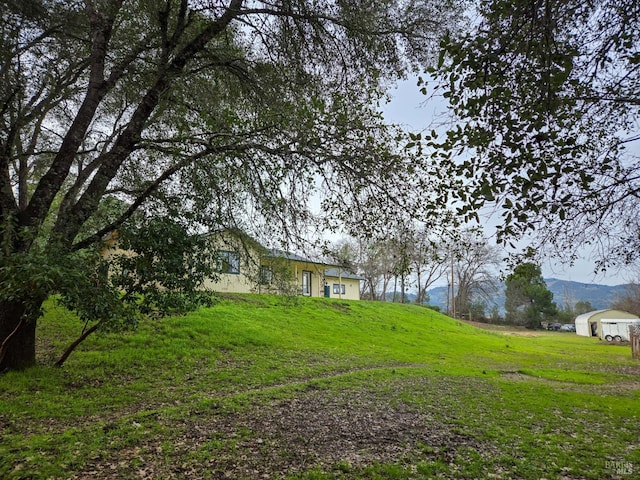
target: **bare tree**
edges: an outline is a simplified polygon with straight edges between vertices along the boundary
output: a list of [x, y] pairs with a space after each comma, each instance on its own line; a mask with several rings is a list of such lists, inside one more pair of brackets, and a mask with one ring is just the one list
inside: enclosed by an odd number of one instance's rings
[[442, 238], [435, 238], [426, 227], [421, 227], [414, 232], [411, 265], [412, 272], [415, 277], [417, 292], [416, 303], [421, 304], [425, 303], [427, 291], [431, 286], [445, 275], [448, 269], [449, 259], [446, 245]]
[[457, 317], [471, 316], [474, 309], [474, 303], [491, 300], [497, 288], [497, 278], [501, 261], [501, 257], [499, 248], [490, 244], [488, 240], [476, 229], [463, 231], [456, 242], [451, 247], [453, 275], [455, 282], [454, 288], [455, 294], [455, 311]]
[[448, 249], [435, 231], [421, 224], [407, 221], [381, 239], [359, 239], [355, 241], [342, 240], [332, 246], [333, 250], [348, 250], [351, 254], [351, 258], [356, 258], [357, 271], [364, 279], [361, 296], [363, 298], [386, 300], [392, 285], [392, 300], [405, 302], [407, 292], [413, 287], [417, 288], [417, 303], [425, 303], [428, 289], [445, 274], [448, 263]]
[[381, 244], [367, 239], [359, 239], [358, 241], [360, 257], [358, 273], [364, 278], [361, 288], [361, 298], [366, 298], [372, 300], [379, 300], [381, 297], [379, 291], [384, 275], [384, 263], [380, 261], [384, 251]]
[[640, 281], [634, 281], [626, 286], [626, 290], [625, 294], [619, 295], [617, 297], [610, 307], [613, 308], [629, 312], [640, 316]]

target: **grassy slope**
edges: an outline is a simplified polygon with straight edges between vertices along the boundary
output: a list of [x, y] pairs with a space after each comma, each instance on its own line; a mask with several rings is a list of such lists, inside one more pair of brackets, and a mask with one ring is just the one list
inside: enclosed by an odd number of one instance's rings
[[[242, 296], [190, 315], [146, 323], [133, 335], [99, 335], [87, 341], [61, 370], [46, 365], [78, 332], [78, 325], [70, 313], [52, 306], [39, 331], [43, 366], [0, 377], [0, 478], [140, 478], [144, 477], [239, 478], [408, 478], [612, 478], [640, 472], [640, 393], [638, 379], [640, 364], [631, 360], [628, 347], [604, 345], [596, 340], [557, 333], [542, 333], [534, 337], [481, 330], [417, 306], [374, 303], [300, 299], [293, 303], [269, 296]], [[320, 440], [302, 453], [303, 431], [296, 444], [289, 431], [272, 429], [277, 412], [293, 425], [295, 409], [310, 401], [317, 402], [316, 421], [300, 427], [310, 432], [328, 418], [339, 418], [338, 405], [355, 419], [367, 408], [375, 412], [400, 412], [405, 416], [389, 417], [400, 433], [388, 430], [385, 449], [375, 445], [339, 444], [336, 436], [334, 452]], [[403, 444], [402, 451], [390, 455], [391, 444]], [[322, 436], [344, 427], [332, 423]], [[258, 458], [252, 470], [250, 456]], [[379, 433], [384, 425], [371, 425]], [[342, 437], [356, 433], [345, 430]]]

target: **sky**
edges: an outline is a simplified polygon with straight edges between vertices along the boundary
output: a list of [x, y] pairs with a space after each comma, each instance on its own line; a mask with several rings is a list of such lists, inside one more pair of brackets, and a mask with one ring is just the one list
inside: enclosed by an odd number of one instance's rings
[[[429, 99], [419, 91], [421, 87], [417, 87], [417, 79], [413, 78], [399, 83], [390, 93], [392, 97], [390, 102], [381, 109], [387, 122], [398, 124], [410, 131], [432, 130], [434, 122], [442, 121], [446, 103], [441, 99], [433, 98]], [[636, 280], [629, 272], [619, 271], [596, 274], [594, 262], [589, 260], [588, 252], [584, 251], [583, 258], [579, 259], [571, 266], [564, 265], [557, 260], [545, 260], [541, 265], [544, 278], [554, 278], [585, 283], [595, 283], [609, 285], [616, 285]], [[488, 236], [493, 233], [491, 225], [486, 225], [485, 229]]]

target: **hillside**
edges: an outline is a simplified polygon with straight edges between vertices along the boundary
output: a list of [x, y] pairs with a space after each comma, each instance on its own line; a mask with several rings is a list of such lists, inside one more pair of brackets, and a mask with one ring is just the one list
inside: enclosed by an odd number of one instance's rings
[[[555, 302], [561, 307], [568, 303], [573, 307], [577, 301], [589, 301], [594, 309], [604, 309], [609, 308], [618, 295], [624, 295], [626, 292], [627, 285], [620, 285], [612, 286], [597, 284], [591, 284], [562, 280], [548, 277], [545, 281], [549, 290], [553, 293]], [[445, 311], [447, 305], [447, 287], [438, 287], [428, 291], [430, 298], [430, 304], [438, 306]], [[487, 312], [491, 310], [493, 304], [497, 305], [502, 313], [504, 310], [504, 285], [500, 283], [501, 287], [487, 309]]]
[[621, 296], [626, 294], [628, 285], [623, 284], [621, 285], [612, 286], [597, 284], [590, 284], [549, 278], [545, 280], [549, 289], [554, 295], [554, 299], [559, 306], [561, 306], [567, 303], [572, 306], [579, 301], [589, 301], [595, 309], [603, 309], [610, 308], [617, 296]]
[[51, 367], [56, 355], [83, 329], [81, 323], [69, 312], [51, 303], [38, 331], [39, 367], [0, 375], [0, 478], [12, 480], [57, 478], [98, 479], [175, 479], [392, 480], [493, 478], [498, 479], [580, 478], [585, 479], [617, 478], [640, 463], [637, 433], [640, 429], [640, 364], [630, 358], [629, 348], [556, 332], [496, 331], [482, 330], [416, 305], [239, 295], [187, 316], [144, 321], [135, 333], [91, 336], [62, 368]]

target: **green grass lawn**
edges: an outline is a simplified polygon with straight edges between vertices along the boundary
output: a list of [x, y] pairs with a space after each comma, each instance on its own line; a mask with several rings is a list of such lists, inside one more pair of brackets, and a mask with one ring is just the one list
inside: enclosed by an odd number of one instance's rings
[[496, 331], [480, 329], [425, 308], [407, 305], [247, 295], [223, 300], [215, 306], [189, 315], [144, 322], [136, 332], [122, 335], [102, 334], [88, 338], [61, 369], [50, 366], [66, 345], [80, 332], [81, 326], [72, 314], [50, 303], [39, 329], [40, 366], [0, 376], [0, 479], [97, 478], [372, 479], [481, 478], [508, 479], [631, 479], [640, 477], [640, 363], [631, 359], [630, 348], [556, 332]]

